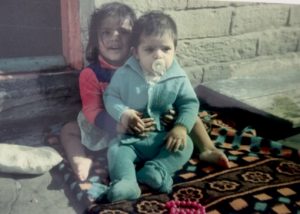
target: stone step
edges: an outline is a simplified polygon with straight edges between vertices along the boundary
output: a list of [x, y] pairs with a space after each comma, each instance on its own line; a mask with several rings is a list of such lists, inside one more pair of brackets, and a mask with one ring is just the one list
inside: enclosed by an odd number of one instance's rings
[[268, 74], [260, 76], [248, 76], [242, 77], [203, 83], [204, 86], [216, 92], [237, 100], [254, 108], [267, 113], [291, 123], [294, 128], [300, 127], [300, 71], [287, 71], [280, 74]]

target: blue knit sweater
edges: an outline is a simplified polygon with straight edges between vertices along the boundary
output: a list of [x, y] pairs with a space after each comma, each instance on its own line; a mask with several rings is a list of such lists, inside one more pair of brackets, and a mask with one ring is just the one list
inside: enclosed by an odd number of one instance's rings
[[199, 102], [192, 86], [186, 74], [175, 59], [171, 66], [156, 84], [152, 85], [148, 84], [145, 79], [141, 68], [137, 60], [133, 57], [130, 57], [124, 65], [117, 70], [113, 76], [109, 85], [104, 94], [104, 102], [107, 112], [118, 122], [120, 121], [122, 113], [129, 108], [142, 112], [145, 117], [151, 117], [155, 119], [157, 131], [163, 131], [164, 129], [160, 121], [160, 116], [162, 115], [171, 108], [175, 109], [178, 115], [175, 124], [180, 124], [185, 126], [189, 132], [190, 132], [195, 123], [199, 109]]

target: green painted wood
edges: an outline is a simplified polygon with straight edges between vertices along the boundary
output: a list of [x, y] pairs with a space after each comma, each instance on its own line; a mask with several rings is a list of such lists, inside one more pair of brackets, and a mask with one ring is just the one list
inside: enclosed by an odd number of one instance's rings
[[28, 72], [45, 70], [49, 70], [61, 68], [65, 66], [66, 66], [66, 64], [63, 56], [59, 55], [55, 56], [51, 56], [35, 57], [30, 57], [10, 58], [0, 58], [0, 75], [1, 73], [22, 72]]

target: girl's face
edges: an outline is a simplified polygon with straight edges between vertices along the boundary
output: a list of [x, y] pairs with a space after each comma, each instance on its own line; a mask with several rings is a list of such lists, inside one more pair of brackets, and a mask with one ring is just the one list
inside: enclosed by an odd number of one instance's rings
[[104, 58], [108, 63], [113, 65], [118, 66], [122, 65], [127, 59], [129, 57], [130, 49], [129, 43], [132, 26], [130, 23], [130, 18], [126, 18], [122, 20], [116, 16], [113, 16], [103, 19], [101, 27], [98, 31], [98, 42], [99, 52], [100, 56]]
[[163, 60], [164, 64], [166, 70], [172, 65], [175, 53], [175, 50], [174, 41], [172, 37], [169, 33], [165, 33], [162, 35], [153, 35], [147, 36], [142, 34], [140, 38], [140, 43], [133, 53], [138, 60], [144, 72], [150, 73], [154, 74], [155, 72], [152, 67], [153, 62], [158, 59]]

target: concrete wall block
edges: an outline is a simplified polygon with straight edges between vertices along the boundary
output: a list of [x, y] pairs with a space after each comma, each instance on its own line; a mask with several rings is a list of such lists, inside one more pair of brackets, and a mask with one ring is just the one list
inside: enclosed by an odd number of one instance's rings
[[203, 65], [207, 64], [216, 63], [226, 62], [244, 59], [252, 58], [256, 56], [257, 37], [254, 33], [253, 35], [245, 35], [233, 37], [227, 37], [211, 39], [180, 40], [178, 45], [177, 52], [177, 57], [184, 67], [185, 66]]
[[202, 67], [200, 66], [194, 66], [190, 67], [183, 68], [186, 72], [190, 80], [192, 85], [194, 88], [200, 84], [203, 80], [203, 72], [204, 72]]
[[232, 77], [232, 70], [230, 64], [231, 63], [222, 63], [218, 64], [214, 64], [205, 66], [203, 70], [204, 70], [203, 81], [204, 82], [216, 81], [221, 80], [228, 79]]
[[229, 35], [229, 30], [232, 11], [231, 8], [222, 8], [218, 9], [205, 9], [197, 10], [175, 11], [167, 11], [174, 19], [177, 24], [179, 36], [180, 39], [187, 38], [194, 38], [215, 37]]
[[262, 32], [259, 37], [259, 43], [258, 54], [261, 55], [285, 54], [287, 52], [293, 52], [297, 51], [297, 45], [299, 41], [298, 41], [300, 37], [300, 28], [280, 28], [282, 29], [274, 30], [270, 30]]
[[[158, 9], [165, 10], [181, 10], [186, 8], [187, 6], [187, 2], [188, 0], [142, 0], [117, 0], [118, 2], [122, 2], [132, 7], [137, 13], [139, 15], [143, 12], [150, 10], [160, 10]], [[110, 2], [112, 1], [108, 0], [95, 0], [95, 6], [96, 8], [100, 7], [103, 3]]]
[[239, 7], [235, 8], [232, 24], [231, 32], [233, 35], [246, 33], [249, 32], [255, 32], [279, 27], [287, 25], [289, 13], [289, 6], [285, 5], [265, 4], [260, 5], [248, 6], [243, 7]]
[[291, 9], [290, 18], [289, 25], [294, 26], [300, 26], [300, 5], [293, 5], [292, 7], [291, 5]]
[[95, 8], [94, 1], [95, 0], [80, 0], [80, 21], [81, 34], [84, 47], [85, 47], [87, 41], [88, 33], [88, 29], [90, 21], [90, 16], [93, 12]]
[[187, 9], [207, 8], [213, 8], [224, 7], [235, 6], [233, 7], [240, 6], [253, 5], [258, 3], [248, 2], [233, 2], [225, 0], [188, 0], [188, 4]]
[[300, 53], [288, 53], [284, 54], [269, 56], [263, 56], [257, 57], [253, 59], [236, 62], [231, 63], [230, 67], [231, 71], [232, 78], [237, 78], [256, 77], [263, 76], [261, 77], [272, 76], [275, 80], [279, 75], [283, 76], [284, 72], [294, 72], [296, 76], [300, 76]]
[[218, 1], [204, 0], [198, 1], [200, 0], [188, 0], [187, 8], [190, 9], [201, 8], [205, 8], [210, 7], [208, 8], [222, 7], [229, 6], [230, 4], [230, 2], [224, 1]]
[[79, 0], [80, 8], [79, 6], [80, 18], [80, 25], [81, 29], [88, 29], [89, 22], [90, 16], [90, 15], [93, 11], [95, 9], [94, 0]]
[[257, 2], [253, 2], [250, 0], [246, 2], [240, 1], [242, 2], [236, 1], [232, 1], [230, 2], [230, 6], [237, 7], [246, 6], [250, 6], [261, 5], [262, 3]]

